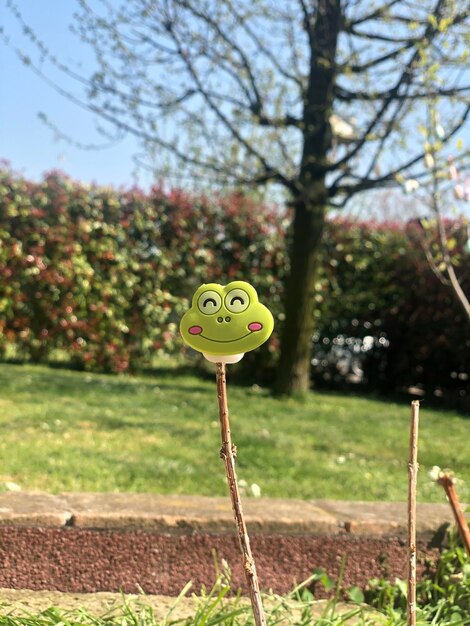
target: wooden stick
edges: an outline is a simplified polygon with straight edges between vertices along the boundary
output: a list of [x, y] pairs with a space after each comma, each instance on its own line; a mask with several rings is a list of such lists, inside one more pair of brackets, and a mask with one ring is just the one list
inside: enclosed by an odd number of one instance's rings
[[470, 556], [470, 531], [466, 520], [463, 513], [455, 487], [455, 479], [451, 474], [443, 472], [439, 476], [437, 482], [444, 488], [450, 504], [464, 545], [469, 556]]
[[235, 520], [238, 532], [238, 536], [243, 557], [243, 564], [251, 601], [256, 626], [266, 626], [266, 622], [262, 604], [255, 564], [252, 554], [247, 530], [243, 515], [235, 468], [236, 446], [232, 444], [230, 430], [226, 385], [225, 363], [216, 363], [216, 372], [217, 387], [222, 446], [220, 455], [224, 462], [230, 493]]
[[418, 438], [419, 416], [419, 401], [414, 400], [411, 404], [410, 448], [408, 471], [408, 556], [409, 559], [408, 568], [407, 605], [407, 626], [416, 626], [416, 522], [416, 497], [418, 462]]

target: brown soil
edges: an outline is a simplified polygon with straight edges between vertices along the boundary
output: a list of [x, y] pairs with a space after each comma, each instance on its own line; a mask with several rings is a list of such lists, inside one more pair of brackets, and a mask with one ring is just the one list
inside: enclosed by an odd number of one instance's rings
[[[5, 606], [0, 608], [0, 614], [22, 615], [29, 614], [36, 614], [51, 607], [58, 607], [62, 611], [74, 610], [83, 608], [92, 615], [98, 616], [113, 613], [117, 614], [121, 611], [124, 601], [122, 594], [106, 592], [100, 592], [92, 594], [76, 594], [44, 590], [40, 591], [0, 589], [0, 603]], [[195, 614], [196, 602], [191, 596], [179, 600], [175, 607], [176, 598], [158, 595], [126, 595], [125, 601], [134, 611], [138, 611], [141, 605], [151, 606], [157, 618], [162, 620], [171, 609], [173, 619], [184, 619]]]
[[[13, 589], [54, 590], [78, 593], [104, 591], [154, 594], [177, 595], [190, 579], [193, 583], [193, 592], [212, 585], [215, 579], [214, 554], [219, 564], [224, 558], [232, 570], [232, 581], [235, 588], [245, 588], [239, 549], [235, 536], [200, 534], [178, 536], [157, 534], [140, 531], [100, 531], [76, 529], [2, 527], [0, 531], [0, 587]], [[346, 557], [344, 584], [364, 586], [371, 577], [393, 578], [406, 576], [406, 548], [398, 538], [355, 537], [346, 534], [332, 537], [253, 535], [251, 542], [261, 586], [265, 590], [272, 590], [276, 593], [285, 593], [291, 590], [295, 581], [300, 582], [309, 577], [315, 568], [323, 567], [333, 579], [337, 577], [342, 557]], [[437, 550], [420, 545], [420, 555], [437, 556]], [[324, 596], [320, 587], [314, 591], [320, 597]]]

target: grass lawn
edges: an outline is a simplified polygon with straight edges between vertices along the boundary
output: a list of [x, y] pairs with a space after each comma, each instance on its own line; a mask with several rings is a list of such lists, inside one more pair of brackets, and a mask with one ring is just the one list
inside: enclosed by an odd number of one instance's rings
[[[5, 490], [8, 483], [17, 483], [23, 490], [68, 491], [127, 491], [179, 494], [226, 495], [225, 474], [219, 456], [220, 445], [215, 381], [202, 379], [185, 369], [170, 366], [157, 371], [151, 376], [134, 377], [98, 375], [37, 366], [0, 364], [0, 489]], [[272, 398], [265, 389], [234, 386], [230, 381], [228, 387], [233, 439], [238, 447], [238, 475], [249, 484], [256, 483], [264, 496], [377, 500], [406, 500], [409, 406], [367, 398], [315, 392], [305, 401]], [[470, 502], [470, 419], [455, 412], [430, 409], [424, 404], [421, 410], [419, 496], [422, 501], [444, 501], [444, 494], [428, 477], [427, 472], [434, 465], [451, 468], [464, 481], [458, 486], [461, 498]]]

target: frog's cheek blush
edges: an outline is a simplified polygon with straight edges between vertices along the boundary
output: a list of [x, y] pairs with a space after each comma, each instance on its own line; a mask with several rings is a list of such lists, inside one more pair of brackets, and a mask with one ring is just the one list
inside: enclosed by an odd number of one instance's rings
[[257, 322], [253, 322], [248, 325], [248, 329], [253, 332], [255, 332], [260, 331], [263, 327], [263, 325], [261, 323]]
[[198, 326], [191, 326], [188, 330], [189, 334], [194, 335], [198, 335], [202, 333], [203, 331], [202, 327]]

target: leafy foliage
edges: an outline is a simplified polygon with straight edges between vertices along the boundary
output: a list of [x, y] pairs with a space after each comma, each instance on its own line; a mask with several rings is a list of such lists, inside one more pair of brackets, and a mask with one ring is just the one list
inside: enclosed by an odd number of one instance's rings
[[[328, 227], [324, 238], [323, 271], [317, 286], [317, 298], [320, 302], [314, 346], [314, 375], [317, 381], [345, 382], [351, 373], [351, 363], [356, 358], [361, 370], [362, 381], [371, 387], [388, 391], [407, 386], [419, 386], [424, 391], [440, 394], [452, 389], [463, 399], [470, 372], [470, 327], [451, 290], [440, 282], [428, 266], [424, 254], [417, 241], [415, 224], [401, 225], [390, 223], [353, 223], [346, 221], [337, 221]], [[461, 255], [461, 281], [466, 290], [470, 287], [470, 266], [464, 255], [465, 234], [462, 227], [456, 240], [456, 253]]]
[[1, 330], [0, 347], [4, 352], [8, 344], [13, 344], [19, 355], [38, 362], [47, 358], [53, 350], [61, 349], [78, 365], [91, 370], [120, 372], [148, 365], [157, 351], [173, 352], [177, 338], [177, 324], [186, 303], [185, 297], [200, 283], [234, 276], [249, 266], [253, 281], [261, 291], [273, 290], [270, 300], [275, 299], [280, 282], [273, 277], [281, 267], [282, 242], [274, 212], [253, 206], [251, 201], [240, 196], [217, 199], [212, 202], [205, 198], [193, 199], [179, 192], [165, 194], [157, 187], [148, 197], [135, 188], [126, 192], [79, 185], [56, 173], [49, 174], [40, 184], [30, 183], [5, 171], [0, 178], [0, 272], [3, 279], [0, 289]]
[[[437, 563], [428, 563], [426, 573], [417, 584], [417, 602], [419, 609], [418, 617], [422, 623], [442, 624], [451, 623], [456, 625], [468, 623], [470, 612], [470, 565], [469, 558], [465, 550], [454, 537], [451, 541], [451, 546], [442, 552]], [[367, 603], [396, 619], [405, 619], [407, 599], [406, 582], [397, 579], [394, 584], [383, 580], [371, 580], [365, 594], [365, 598]]]
[[[0, 175], [0, 351], [13, 345], [19, 357], [41, 362], [60, 351], [79, 367], [97, 371], [133, 371], [150, 364], [156, 353], [181, 351], [176, 325], [191, 293], [203, 282], [224, 282], [238, 277], [251, 280], [276, 317], [276, 331], [267, 346], [250, 354], [242, 361], [243, 369], [264, 374], [259, 380], [269, 380], [276, 364], [283, 318], [283, 286], [288, 269], [287, 244], [290, 215], [240, 194], [212, 197], [194, 196], [175, 190], [167, 192], [157, 186], [148, 195], [137, 189], [116, 190], [80, 185], [55, 172], [39, 183], [28, 182], [6, 170]], [[358, 357], [361, 383], [388, 390], [402, 386], [421, 385], [424, 390], [464, 390], [470, 369], [470, 329], [450, 291], [433, 275], [417, 242], [416, 225], [379, 224], [336, 220], [327, 222], [322, 247], [322, 261], [315, 288], [317, 333], [314, 339], [312, 373], [316, 381], [340, 383], [350, 378], [352, 361]], [[451, 223], [463, 286], [470, 286], [470, 275], [465, 254], [466, 234]]]
[[0, 294], [3, 333], [2, 348], [12, 342], [20, 353], [36, 361], [43, 359], [54, 349], [64, 349], [73, 361], [89, 369], [124, 371], [139, 363], [162, 343], [168, 345], [172, 338], [172, 314], [176, 300], [160, 287], [170, 266], [170, 260], [154, 243], [152, 233], [156, 229], [150, 213], [152, 208], [141, 194], [134, 190], [124, 193], [75, 185], [65, 177], [52, 173], [37, 185], [4, 173], [1, 179], [1, 271], [3, 279]]

